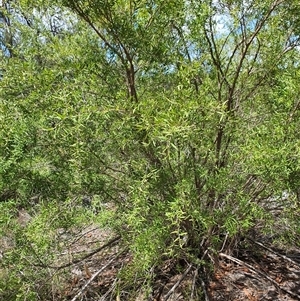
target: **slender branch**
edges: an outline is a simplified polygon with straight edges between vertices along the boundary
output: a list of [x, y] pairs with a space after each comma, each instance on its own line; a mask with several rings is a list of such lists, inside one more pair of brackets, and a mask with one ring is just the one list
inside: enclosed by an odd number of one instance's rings
[[72, 299], [71, 301], [76, 301], [83, 293], [93, 280], [108, 267], [123, 253], [124, 253], [125, 250], [123, 250], [120, 252], [114, 257], [105, 265], [91, 276], [91, 277], [80, 290]]
[[[220, 53], [221, 55], [224, 49], [227, 44], [229, 38], [232, 37], [233, 31], [235, 30], [231, 29], [227, 35], [223, 43], [222, 44], [221, 48], [220, 49]], [[225, 73], [226, 75], [226, 70]]]
[[222, 143], [222, 141], [224, 133], [224, 125], [219, 125], [217, 133], [216, 144], [216, 160], [215, 165], [218, 169], [219, 168], [221, 167], [220, 160], [220, 155]]
[[126, 63], [122, 55], [106, 38], [103, 33], [99, 30], [98, 29], [89, 17], [81, 8], [78, 4], [77, 1], [72, 1], [72, 7], [84, 21], [88, 22], [87, 23], [94, 31], [100, 38], [108, 48], [112, 50], [112, 52], [118, 56], [122, 62], [123, 65], [126, 65]]
[[[229, 87], [229, 84], [223, 71], [220, 57], [220, 53], [218, 51], [216, 43], [213, 32], [212, 17], [213, 16], [210, 16], [209, 21], [210, 35], [212, 48], [214, 52], [214, 59], [216, 66], [218, 69], [219, 73], [222, 77], [222, 80], [219, 79], [220, 87], [224, 84], [222, 83], [225, 82]], [[219, 100], [221, 99], [219, 96]], [[219, 90], [220, 91], [221, 89], [220, 88]]]
[[300, 108], [300, 99], [298, 99], [297, 102], [289, 116], [288, 122], [290, 123], [292, 120], [295, 114]]
[[257, 40], [256, 38], [258, 45], [258, 46], [255, 53], [254, 57], [252, 61], [252, 64], [249, 70], [248, 71], [248, 75], [250, 75], [253, 69], [254, 65], [256, 62], [260, 51], [261, 45], [259, 38], [257, 36]]
[[115, 237], [102, 246], [96, 249], [82, 257], [78, 259], [76, 259], [68, 263], [64, 264], [60, 266], [51, 266], [44, 264], [33, 264], [33, 266], [41, 267], [45, 268], [49, 268], [53, 269], [60, 270], [73, 265], [79, 263], [101, 251], [106, 248], [112, 245], [117, 242], [121, 239], [121, 236], [117, 236]]
[[100, 247], [87, 254], [81, 258], [74, 260], [68, 263], [58, 267], [55, 268], [59, 269], [62, 269], [75, 264], [81, 262], [90, 257], [91, 257], [97, 253], [98, 253], [104, 249], [112, 245], [120, 240], [121, 236], [117, 236], [115, 237], [107, 242], [107, 243]]
[[164, 299], [164, 301], [167, 301], [174, 292], [176, 289], [187, 275], [191, 269], [192, 267], [192, 266], [190, 263], [188, 267], [180, 278], [173, 286], [165, 296]]
[[[254, 40], [270, 16], [271, 14], [278, 5], [284, 1], [285, 0], [279, 0], [281, 1], [276, 0], [271, 6], [267, 13], [262, 19], [257, 22], [255, 29], [251, 36], [250, 36], [248, 41], [246, 41], [245, 47], [243, 51], [242, 52], [241, 57], [239, 61], [231, 87], [229, 91], [228, 101], [227, 106], [229, 112], [232, 108], [233, 96], [238, 79], [240, 75], [240, 72], [249, 49]], [[244, 39], [245, 38], [243, 38], [242, 43]]]
[[[209, 23], [209, 30], [207, 30], [204, 26], [204, 32], [205, 38], [208, 44], [209, 48], [210, 55], [212, 59], [213, 63], [216, 67], [218, 71], [218, 74], [219, 82], [221, 82], [225, 81], [228, 87], [229, 85], [224, 75], [218, 55], [215, 42], [213, 38], [213, 34], [212, 21], [210, 16]], [[220, 73], [222, 77], [222, 81], [220, 78]], [[209, 38], [208, 31], [210, 32], [210, 36]], [[220, 94], [219, 96], [219, 101], [220, 99]]]
[[[136, 71], [135, 69], [133, 60], [134, 56], [135, 55], [131, 54], [127, 46], [125, 46], [125, 45], [120, 38], [118, 30], [113, 27], [110, 31], [110, 32], [114, 37], [122, 50], [125, 56], [125, 59], [122, 55], [122, 63], [124, 67], [126, 70], [126, 78], [128, 87], [129, 97], [136, 102], [138, 101], [138, 97], [136, 89], [135, 79], [135, 75]], [[112, 24], [114, 23], [114, 17], [111, 13], [111, 11], [110, 10], [110, 14], [106, 16], [109, 23]]]
[[229, 149], [230, 143], [232, 139], [231, 138], [233, 137], [229, 136], [226, 140], [225, 146], [222, 152], [220, 157], [221, 159], [219, 163], [220, 167], [224, 167], [226, 163], [226, 159], [228, 150]]
[[245, 41], [247, 36], [246, 24], [245, 17], [245, 13], [244, 13], [245, 11], [243, 10], [243, 13], [239, 21], [240, 25], [241, 33], [242, 31], [243, 41]]
[[228, 60], [224, 73], [227, 74], [229, 70], [230, 66], [235, 55], [240, 46], [245, 42], [244, 37], [240, 42], [236, 44]]
[[[188, 49], [187, 43], [185, 39], [184, 35], [181, 29], [176, 25], [174, 21], [172, 22], [172, 26], [177, 32], [184, 45], [184, 49], [189, 62], [191, 63], [192, 61], [190, 53]], [[196, 93], [199, 93], [199, 84], [197, 80], [198, 79], [192, 79], [193, 85], [194, 83]]]

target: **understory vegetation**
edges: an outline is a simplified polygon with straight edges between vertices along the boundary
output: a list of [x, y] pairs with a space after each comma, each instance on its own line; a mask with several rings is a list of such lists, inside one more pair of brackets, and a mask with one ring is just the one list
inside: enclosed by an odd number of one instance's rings
[[[251, 246], [251, 239], [262, 237], [279, 245], [299, 247], [300, 221], [300, 87], [299, 83], [300, 73], [300, 4], [295, 0], [220, 0], [216, 1], [162, 0], [7, 0], [0, 3], [0, 298], [7, 301], [16, 300], [109, 300], [108, 295], [115, 300], [139, 300], [154, 300], [156, 278], [165, 268], [180, 273], [196, 271], [190, 295], [184, 300], [206, 300], [206, 285], [221, 256], [234, 256], [243, 248]], [[83, 285], [77, 283], [82, 294], [70, 296], [62, 293], [71, 277], [73, 265], [81, 263], [84, 268], [89, 255], [104, 251], [104, 245], [114, 249], [116, 273], [113, 283], [93, 297], [83, 299]], [[67, 255], [70, 246], [82, 238], [81, 228], [94, 225], [107, 231], [98, 240], [97, 246]], [[94, 274], [85, 269], [86, 277], [92, 281]], [[101, 267], [112, 263], [106, 261], [96, 268], [102, 273]]]

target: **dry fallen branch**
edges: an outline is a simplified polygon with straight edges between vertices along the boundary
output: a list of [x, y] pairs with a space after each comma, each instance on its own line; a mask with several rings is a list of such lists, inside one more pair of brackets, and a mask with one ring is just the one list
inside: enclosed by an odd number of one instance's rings
[[[88, 230], [84, 232], [80, 231], [79, 232], [77, 235], [74, 235], [75, 238], [74, 239], [70, 244], [71, 245], [73, 245], [77, 243], [80, 239], [84, 237], [88, 234], [100, 228], [98, 227], [94, 228]], [[86, 229], [90, 227], [89, 226], [87, 227], [86, 228]]]
[[106, 264], [100, 269], [91, 276], [91, 277], [80, 290], [73, 298], [71, 301], [73, 301], [77, 300], [79, 296], [81, 296], [86, 289], [95, 278], [108, 267], [122, 254], [127, 250], [125, 249], [120, 252], [114, 257]]
[[81, 262], [91, 257], [97, 253], [98, 253], [104, 249], [113, 245], [121, 239], [121, 236], [116, 236], [110, 240], [105, 244], [89, 253], [82, 257], [74, 260], [68, 263], [64, 264], [60, 266], [54, 266], [43, 264], [31, 264], [34, 266], [38, 267], [49, 268], [53, 269], [60, 270], [73, 265]]
[[74, 260], [68, 263], [58, 267], [55, 268], [60, 269], [62, 269], [70, 266], [81, 262], [90, 257], [91, 257], [97, 253], [98, 253], [104, 249], [112, 245], [120, 240], [121, 236], [117, 236], [107, 242], [107, 243], [100, 247], [87, 254], [81, 258]]
[[[107, 298], [110, 293], [116, 288], [118, 278], [115, 278], [114, 282], [112, 284], [109, 289], [99, 300], [100, 301], [104, 301], [108, 300]], [[111, 300], [112, 300], [112, 298], [108, 299]]]
[[259, 246], [281, 258], [287, 261], [293, 265], [299, 268], [300, 266], [300, 264], [296, 262], [288, 257], [282, 254], [276, 252], [270, 248], [261, 243], [257, 241], [252, 240], [251, 238], [247, 237], [247, 239]]
[[203, 279], [201, 278], [200, 277], [200, 281], [202, 289], [205, 299], [205, 301], [210, 301], [207, 291], [205, 283]]
[[193, 300], [194, 298], [194, 294], [196, 286], [196, 282], [198, 277], [198, 273], [199, 269], [198, 268], [194, 271], [194, 275], [192, 284], [191, 291], [190, 300]]
[[289, 290], [283, 287], [282, 287], [274, 280], [266, 274], [261, 271], [256, 269], [252, 266], [236, 258], [231, 256], [224, 253], [219, 253], [219, 257], [220, 256], [238, 264], [242, 266], [246, 266], [248, 269], [257, 274], [258, 274], [263, 277], [269, 281], [278, 289], [282, 291], [299, 300], [300, 300], [300, 297], [296, 294]]
[[173, 286], [165, 296], [164, 299], [164, 301], [167, 301], [169, 298], [174, 292], [179, 285], [187, 275], [191, 269], [192, 267], [192, 266], [190, 263], [188, 267], [180, 278]]

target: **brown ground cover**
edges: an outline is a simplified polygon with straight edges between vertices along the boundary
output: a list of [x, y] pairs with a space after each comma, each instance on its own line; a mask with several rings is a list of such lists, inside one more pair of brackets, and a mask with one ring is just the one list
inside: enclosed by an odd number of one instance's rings
[[[242, 300], [257, 301], [261, 300], [280, 301], [292, 301], [300, 300], [300, 251], [296, 249], [285, 250], [276, 248], [269, 243], [251, 240], [234, 255], [220, 253], [219, 263], [208, 280], [203, 277], [203, 271], [185, 261], [166, 260], [164, 266], [153, 270], [154, 279], [149, 297], [142, 287], [142, 280], [138, 280], [141, 284], [133, 286], [137, 289], [134, 293], [122, 289], [122, 285], [117, 278], [119, 270], [131, 262], [131, 254], [126, 250], [121, 250], [121, 240], [110, 232], [91, 227], [85, 231], [72, 247], [69, 254], [73, 252], [75, 258], [84, 258], [69, 261], [70, 267], [66, 285], [58, 297], [73, 301], [78, 300], [131, 300], [135, 301], [150, 300], [163, 301], [188, 300], [222, 301], [233, 300]], [[84, 255], [77, 256], [82, 250]], [[97, 245], [96, 249], [92, 245]]]

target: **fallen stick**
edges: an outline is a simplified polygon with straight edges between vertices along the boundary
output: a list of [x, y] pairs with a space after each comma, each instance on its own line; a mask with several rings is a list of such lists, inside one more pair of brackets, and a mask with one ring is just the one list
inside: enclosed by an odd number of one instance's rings
[[257, 241], [250, 239], [252, 238], [247, 237], [247, 239], [251, 241], [257, 245], [276, 255], [279, 257], [280, 257], [287, 261], [295, 266], [300, 267], [300, 264], [296, 262], [288, 257], [282, 254], [276, 252], [270, 248]]
[[34, 266], [37, 267], [47, 268], [51, 269], [60, 270], [65, 268], [76, 264], [82, 262], [86, 259], [91, 257], [97, 253], [119, 241], [121, 238], [121, 236], [117, 236], [108, 241], [107, 243], [98, 248], [94, 250], [82, 257], [74, 260], [65, 264], [58, 266], [54, 266], [41, 263], [43, 264], [30, 263]]
[[205, 297], [205, 301], [210, 301], [209, 296], [207, 292], [206, 286], [205, 283], [201, 277], [200, 280], [200, 281], [203, 292]]
[[231, 256], [224, 253], [219, 253], [219, 256], [230, 260], [242, 266], [246, 266], [248, 268], [253, 272], [260, 275], [268, 280], [278, 289], [284, 292], [297, 299], [298, 300], [300, 300], [300, 298], [298, 294], [296, 294], [289, 290], [280, 286], [276, 281], [271, 278], [266, 274], [256, 269], [252, 266], [236, 258]]
[[199, 268], [197, 268], [194, 273], [193, 281], [192, 284], [190, 297], [190, 301], [194, 300], [194, 295], [196, 284], [197, 279], [198, 275], [198, 272]]
[[50, 266], [50, 268], [62, 269], [73, 265], [77, 263], [79, 263], [83, 261], [88, 258], [92, 257], [94, 255], [107, 247], [111, 246], [111, 245], [120, 240], [121, 237], [119, 236], [116, 237], [108, 241], [107, 243], [100, 247], [92, 251], [81, 258], [77, 259], [63, 265], [56, 267], [54, 267]]
[[99, 301], [103, 301], [108, 300], [107, 297], [111, 292], [115, 289], [116, 285], [118, 279], [116, 277], [113, 283], [109, 289], [99, 300]]
[[80, 290], [73, 298], [71, 301], [73, 301], [77, 300], [78, 297], [82, 295], [85, 290], [94, 279], [109, 266], [123, 253], [126, 249], [120, 252], [114, 257], [105, 265], [91, 276], [91, 277]]
[[185, 271], [181, 277], [173, 286], [165, 296], [164, 299], [164, 301], [167, 301], [172, 294], [179, 285], [183, 280], [191, 269], [192, 267], [192, 266], [190, 263], [188, 267]]

